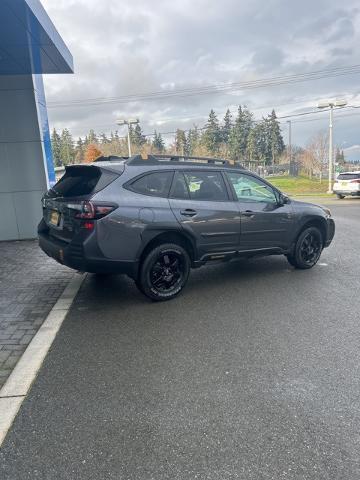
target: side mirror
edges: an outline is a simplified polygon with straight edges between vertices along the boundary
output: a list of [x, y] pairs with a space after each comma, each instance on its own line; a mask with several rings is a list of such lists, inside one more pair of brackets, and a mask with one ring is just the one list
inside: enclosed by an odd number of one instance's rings
[[286, 194], [282, 193], [280, 193], [279, 202], [280, 206], [281, 205], [289, 204], [290, 203], [290, 199]]

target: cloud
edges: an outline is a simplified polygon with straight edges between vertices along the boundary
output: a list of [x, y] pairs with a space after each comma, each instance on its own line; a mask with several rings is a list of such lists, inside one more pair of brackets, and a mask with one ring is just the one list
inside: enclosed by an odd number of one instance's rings
[[[336, 0], [289, 2], [285, 0], [224, 0], [220, 2], [213, 0], [158, 0], [154, 3], [147, 0], [134, 0], [126, 3], [113, 0], [43, 0], [43, 4], [74, 56], [75, 75], [47, 76], [45, 82], [48, 101], [74, 101], [80, 99], [112, 97], [174, 89], [182, 89], [228, 82], [239, 82], [274, 76], [282, 76], [347, 65], [360, 64], [360, 52], [355, 46], [360, 42], [360, 20], [356, 0], [349, 0], [340, 7]], [[184, 128], [203, 123], [211, 108], [215, 109], [221, 119], [227, 107], [235, 111], [239, 103], [246, 103], [259, 118], [275, 107], [279, 115], [308, 110], [315, 106], [319, 98], [351, 96], [354, 92], [358, 92], [359, 74], [278, 87], [210, 95], [192, 96], [122, 104], [95, 105], [85, 107], [49, 108], [50, 125], [59, 128], [70, 127], [76, 135], [84, 135], [89, 128], [107, 131], [116, 128], [115, 121], [118, 116], [139, 116], [146, 132], [161, 127], [161, 131], [170, 131], [180, 125]], [[319, 121], [294, 125], [294, 142], [304, 144], [318, 126], [322, 129], [326, 123], [324, 116], [324, 125]], [[357, 116], [336, 125], [340, 142], [358, 143], [357, 128], [349, 128], [349, 121], [356, 122]]]

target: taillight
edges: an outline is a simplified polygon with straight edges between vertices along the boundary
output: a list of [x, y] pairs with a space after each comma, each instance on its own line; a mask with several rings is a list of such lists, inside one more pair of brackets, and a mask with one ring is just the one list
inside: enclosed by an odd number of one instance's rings
[[93, 230], [94, 228], [94, 222], [92, 221], [86, 221], [81, 224], [81, 227], [87, 230]]
[[94, 205], [90, 202], [85, 201], [87, 202], [81, 202], [80, 207], [80, 212], [75, 214], [75, 218], [86, 219], [94, 219], [95, 217], [95, 210]]
[[108, 204], [98, 203], [87, 201], [83, 201], [83, 202], [72, 204], [67, 205], [68, 208], [77, 211], [74, 216], [79, 219], [88, 220], [94, 220], [99, 219], [104, 217], [116, 209], [119, 206], [115, 204]]
[[350, 183], [360, 183], [360, 179], [353, 179], [355, 180], [351, 180]]

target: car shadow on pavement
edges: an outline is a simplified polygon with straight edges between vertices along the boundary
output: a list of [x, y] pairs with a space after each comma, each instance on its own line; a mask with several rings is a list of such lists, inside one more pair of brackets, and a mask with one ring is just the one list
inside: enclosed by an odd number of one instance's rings
[[[76, 301], [76, 309], [89, 308], [97, 310], [123, 311], [129, 307], [143, 309], [146, 304], [150, 310], [155, 308], [160, 310], [176, 308], [182, 305], [196, 301], [201, 303], [222, 298], [230, 303], [234, 294], [240, 295], [251, 290], [255, 291], [266, 288], [279, 288], [286, 280], [291, 272], [295, 271], [287, 262], [284, 257], [270, 257], [254, 259], [240, 259], [229, 262], [216, 264], [198, 269], [192, 270], [188, 284], [181, 294], [171, 301], [155, 303], [145, 297], [137, 288], [134, 281], [123, 275], [117, 275], [101, 276], [89, 274]], [[300, 275], [305, 272], [297, 271]]]

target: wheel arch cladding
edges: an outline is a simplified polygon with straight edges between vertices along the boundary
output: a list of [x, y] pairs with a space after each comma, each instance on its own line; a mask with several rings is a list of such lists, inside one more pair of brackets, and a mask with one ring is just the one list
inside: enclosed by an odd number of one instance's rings
[[169, 231], [162, 231], [148, 230], [144, 236], [144, 240], [146, 240], [146, 243], [140, 255], [140, 264], [151, 250], [157, 246], [166, 243], [172, 243], [177, 244], [181, 246], [186, 250], [189, 256], [192, 263], [195, 259], [195, 247], [192, 239], [188, 238], [184, 233], [177, 230]]
[[312, 227], [314, 227], [320, 230], [322, 238], [323, 244], [324, 245], [325, 245], [327, 236], [327, 226], [326, 221], [325, 219], [321, 217], [316, 217], [318, 218], [307, 219], [297, 233], [295, 240], [295, 243], [301, 233], [306, 229]]

